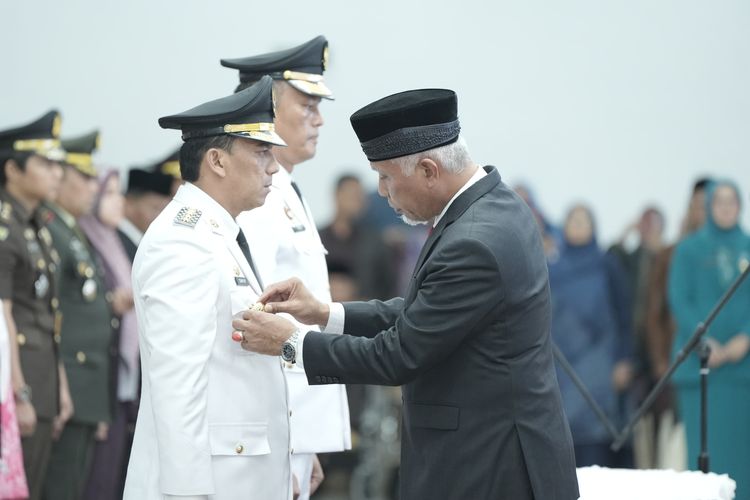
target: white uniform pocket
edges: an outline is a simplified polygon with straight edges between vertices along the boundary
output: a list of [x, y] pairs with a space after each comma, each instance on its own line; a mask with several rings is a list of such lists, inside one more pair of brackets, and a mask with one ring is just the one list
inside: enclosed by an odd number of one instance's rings
[[267, 433], [267, 424], [263, 422], [255, 423], [233, 423], [209, 424], [209, 440], [212, 456], [254, 456], [270, 454], [271, 450]]
[[[251, 308], [256, 301], [257, 297], [250, 287], [237, 287], [230, 292], [232, 318], [230, 321], [237, 319], [242, 319], [242, 314], [247, 310]], [[231, 349], [232, 353], [239, 355], [245, 355], [256, 356], [259, 354], [244, 350], [239, 343], [229, 338], [233, 345]]]

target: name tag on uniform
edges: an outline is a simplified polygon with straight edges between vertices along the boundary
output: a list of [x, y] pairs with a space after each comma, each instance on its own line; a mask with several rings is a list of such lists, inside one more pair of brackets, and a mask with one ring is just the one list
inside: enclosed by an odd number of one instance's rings
[[236, 275], [235, 280], [236, 285], [241, 286], [249, 286], [249, 281], [243, 276], [237, 276]]

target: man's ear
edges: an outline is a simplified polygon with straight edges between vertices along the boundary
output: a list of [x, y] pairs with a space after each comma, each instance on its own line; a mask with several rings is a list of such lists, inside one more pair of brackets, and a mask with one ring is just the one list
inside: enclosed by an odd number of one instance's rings
[[23, 174], [22, 170], [15, 159], [9, 158], [3, 163], [2, 167], [6, 181], [6, 183], [12, 179], [14, 179]]
[[210, 148], [205, 154], [204, 159], [204, 163], [210, 171], [221, 178], [225, 178], [227, 174], [225, 166], [226, 162], [226, 153], [224, 150], [217, 148]]
[[416, 166], [416, 171], [426, 179], [428, 187], [432, 187], [438, 182], [440, 175], [440, 170], [436, 162], [429, 158], [424, 158], [418, 162]]

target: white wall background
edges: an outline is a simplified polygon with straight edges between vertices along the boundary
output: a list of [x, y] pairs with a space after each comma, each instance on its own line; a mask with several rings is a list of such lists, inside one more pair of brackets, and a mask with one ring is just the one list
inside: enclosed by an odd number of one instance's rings
[[219, 65], [220, 57], [239, 57], [292, 46], [324, 33], [330, 41], [331, 65], [326, 77], [338, 100], [322, 104], [326, 120], [317, 157], [295, 171], [320, 223], [330, 217], [332, 184], [338, 172], [360, 171], [370, 186], [376, 185], [348, 122], [349, 114], [371, 101], [396, 91], [429, 86], [454, 88], [458, 93], [460, 118], [475, 161], [497, 165], [506, 180], [530, 182], [548, 214], [558, 220], [572, 201], [585, 200], [595, 208], [604, 242], [617, 235], [645, 204], [655, 202], [667, 212], [670, 236], [676, 233], [693, 179], [704, 173], [738, 180], [747, 206], [750, 176], [750, 1], [653, 0], [483, 1], [404, 0], [348, 1], [133, 0], [117, 2], [105, 0], [25, 0], [0, 2], [0, 129], [24, 122], [55, 106], [63, 112], [63, 133], [70, 136], [98, 127], [104, 132], [99, 162], [126, 167], [160, 158], [179, 142], [179, 132], [160, 130], [157, 118], [233, 92], [238, 74]]

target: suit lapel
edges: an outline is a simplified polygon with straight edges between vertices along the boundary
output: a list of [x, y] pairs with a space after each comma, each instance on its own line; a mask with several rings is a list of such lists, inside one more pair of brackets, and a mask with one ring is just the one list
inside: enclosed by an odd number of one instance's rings
[[418, 273], [440, 237], [444, 229], [451, 224], [459, 217], [478, 199], [484, 195], [500, 183], [500, 176], [495, 167], [491, 166], [483, 167], [488, 175], [478, 181], [455, 199], [443, 217], [427, 239], [417, 260], [412, 277], [414, 280]]

